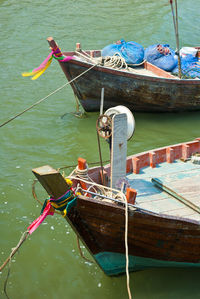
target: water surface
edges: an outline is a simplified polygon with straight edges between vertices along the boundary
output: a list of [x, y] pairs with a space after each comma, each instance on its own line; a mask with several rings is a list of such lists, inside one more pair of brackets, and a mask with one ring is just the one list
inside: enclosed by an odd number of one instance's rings
[[[81, 43], [83, 49], [99, 49], [122, 38], [128, 41], [136, 41], [145, 47], [155, 43], [168, 43], [175, 49], [175, 38], [170, 7], [167, 0], [155, 1], [146, 0], [104, 1], [89, 1], [21, 0], [0, 0], [0, 12], [1, 74], [1, 84], [0, 123], [23, 110], [65, 83], [65, 78], [55, 60], [46, 73], [36, 81], [21, 77], [21, 72], [36, 68], [50, 52], [46, 40], [47, 36], [53, 36], [63, 50], [73, 50], [77, 42]], [[80, 155], [90, 162], [99, 160], [95, 128], [95, 123], [98, 113], [88, 113], [84, 119], [75, 118], [72, 113], [76, 110], [72, 89], [68, 86], [28, 112], [0, 129], [0, 196], [1, 208], [0, 213], [1, 235], [0, 259], [2, 263], [7, 257], [12, 247], [16, 246], [21, 235], [27, 227], [40, 213], [40, 207], [32, 197], [31, 192], [33, 177], [31, 169], [43, 165], [48, 164], [56, 168], [67, 165], [72, 165]], [[59, 215], [50, 216], [41, 227], [25, 242], [13, 261], [7, 289], [10, 298], [47, 298], [51, 299], [64, 298], [116, 298], [127, 298], [126, 277], [109, 278], [104, 275], [97, 265], [86, 263], [80, 256], [77, 248], [76, 237], [66, 222]], [[200, 111], [191, 113], [153, 114], [135, 113], [136, 129], [134, 137], [128, 144], [128, 155], [160, 146], [191, 140], [200, 135]], [[130, 285], [133, 296], [141, 299], [200, 298], [199, 283], [200, 269], [157, 269], [138, 272], [130, 274]], [[199, 46], [199, 25], [200, 1], [190, 0], [179, 0], [179, 29], [181, 46]], [[6, 298], [3, 292], [3, 285], [7, 272], [0, 273], [0, 293], [2, 298]], [[104, 161], [109, 157], [107, 144], [102, 143]], [[37, 185], [38, 196], [41, 200], [45, 199], [46, 193]], [[85, 255], [90, 257], [86, 250], [82, 248]]]

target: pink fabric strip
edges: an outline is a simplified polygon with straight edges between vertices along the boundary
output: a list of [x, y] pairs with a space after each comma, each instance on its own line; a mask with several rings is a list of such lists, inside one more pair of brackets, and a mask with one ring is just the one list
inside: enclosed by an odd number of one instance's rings
[[[48, 61], [49, 61], [53, 54], [56, 54], [52, 51], [47, 57], [40, 65], [40, 66], [36, 68], [31, 72], [36, 72], [40, 70], [45, 67]], [[63, 59], [59, 61], [66, 62], [72, 59], [75, 59], [75, 57], [71, 56], [67, 56]]]
[[41, 215], [36, 219], [32, 222], [32, 224], [26, 229], [28, 230], [30, 235], [34, 232], [37, 228], [44, 220], [48, 215], [52, 215], [55, 213], [51, 211], [50, 211], [52, 207], [50, 201], [46, 206], [44, 210], [42, 215]]
[[33, 70], [33, 72], [35, 72], [43, 68], [47, 63], [52, 56], [53, 52], [53, 50], [47, 57], [41, 64], [41, 65]]

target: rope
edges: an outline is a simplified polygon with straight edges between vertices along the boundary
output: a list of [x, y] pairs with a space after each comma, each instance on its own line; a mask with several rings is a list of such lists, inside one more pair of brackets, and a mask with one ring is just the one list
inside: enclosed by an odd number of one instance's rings
[[106, 56], [104, 62], [104, 66], [113, 68], [120, 69], [124, 68], [128, 70], [128, 66], [126, 62], [125, 63], [125, 59], [117, 54], [114, 54], [114, 55], [110, 57], [111, 56]]
[[[125, 196], [121, 191], [105, 186], [103, 186], [93, 182], [91, 178], [88, 176], [87, 169], [82, 171], [81, 171], [77, 169], [74, 171], [78, 174], [77, 175], [76, 177], [69, 177], [72, 179], [78, 179], [76, 178], [80, 176], [82, 181], [93, 185], [88, 188], [90, 188], [94, 186], [96, 186], [103, 191], [107, 188], [109, 194], [110, 193], [117, 192], [117, 195], [124, 199], [125, 207], [125, 244], [126, 264], [126, 270], [127, 284], [127, 288], [129, 299], [132, 299], [129, 283], [129, 269], [128, 244], [128, 204], [127, 200]], [[0, 268], [0, 273], [9, 262], [9, 266], [7, 276], [4, 285], [4, 292], [7, 298], [9, 299], [6, 288], [7, 288], [7, 284], [10, 273], [11, 265], [11, 260], [14, 255], [18, 250], [26, 239], [28, 238], [29, 232], [30, 231], [25, 231], [22, 235], [16, 247], [12, 249], [11, 253], [7, 259], [5, 261]], [[85, 259], [85, 260], [90, 263], [94, 263], [93, 262], [86, 258], [83, 254], [81, 249], [79, 239], [77, 235], [77, 243], [78, 247], [81, 257]], [[42, 204], [37, 198], [37, 196], [35, 192], [35, 185], [37, 181], [35, 179], [32, 185], [32, 193], [34, 198], [42, 205]], [[83, 177], [86, 177], [91, 180], [91, 182], [84, 180]]]
[[[81, 181], [87, 184], [93, 184], [95, 186], [99, 187], [99, 189], [106, 189], [110, 191], [115, 192], [119, 194], [122, 194], [123, 197], [125, 195], [120, 191], [116, 189], [110, 188], [112, 187], [103, 186], [92, 181], [92, 182], [81, 178]], [[71, 175], [73, 174], [73, 172], [70, 176], [66, 177], [69, 179], [74, 180], [72, 179], [77, 180], [78, 177], [76, 176]]]
[[82, 258], [86, 260], [87, 262], [92, 263], [94, 262], [92, 261], [91, 261], [84, 256], [81, 249], [80, 244], [80, 240], [78, 236], [77, 237], [77, 243], [79, 251], [80, 254]]
[[37, 197], [35, 190], [35, 186], [38, 181], [36, 178], [33, 182], [32, 187], [32, 194], [36, 201], [38, 201], [38, 202], [42, 207], [43, 205], [43, 204]]
[[98, 129], [97, 131], [97, 135], [98, 147], [100, 160], [101, 170], [102, 180], [102, 184], [105, 185], [104, 169], [103, 167], [102, 156], [101, 150], [100, 137], [98, 133]]
[[4, 283], [4, 292], [7, 298], [9, 299], [9, 297], [7, 293], [7, 283], [10, 275], [11, 263], [11, 259], [9, 262], [9, 266], [7, 275], [6, 279]]
[[4, 262], [1, 266], [0, 268], [0, 272], [4, 269], [7, 264], [9, 263], [9, 266], [7, 275], [6, 279], [4, 283], [4, 292], [7, 298], [9, 298], [7, 292], [7, 284], [10, 273], [11, 267], [11, 262], [12, 258], [24, 242], [28, 238], [29, 232], [30, 231], [25, 231], [22, 235], [16, 247], [13, 248], [9, 256]]
[[53, 95], [57, 92], [64, 88], [64, 87], [68, 85], [79, 78], [86, 73], [96, 66], [98, 65], [98, 63], [93, 65], [88, 69], [86, 70], [76, 77], [74, 78], [70, 81], [66, 83], [49, 94], [32, 105], [27, 108], [16, 115], [12, 117], [6, 121], [4, 123], [0, 124], [0, 128], [7, 124], [13, 120], [20, 116], [34, 107], [42, 102], [48, 98], [52, 95]]
[[96, 60], [94, 59], [84, 51], [82, 50], [83, 53], [79, 52], [80, 51], [75, 51], [76, 54], [87, 60], [89, 60], [89, 62], [94, 63], [96, 63]]
[[146, 60], [143, 60], [141, 63], [137, 64], [127, 64], [124, 58], [117, 53], [112, 56], [106, 56], [104, 60], [104, 61], [101, 62], [104, 66], [113, 68], [117, 69], [121, 70], [120, 69], [124, 68], [129, 71], [131, 71], [129, 67], [129, 66], [132, 67], [139, 66], [144, 64]]
[[[58, 171], [63, 169], [66, 168], [76, 168], [77, 164], [75, 165], [70, 165], [61, 167], [57, 169]], [[86, 164], [91, 165], [98, 165], [99, 163], [99, 161], [95, 162], [89, 162]], [[111, 160], [107, 160], [102, 162], [103, 164], [111, 162], [109, 161]]]
[[[38, 198], [35, 191], [35, 186], [38, 181], [36, 178], [33, 182], [32, 187], [32, 194], [35, 200], [42, 206], [43, 206], [43, 204]], [[62, 214], [60, 212], [55, 210], [54, 213], [58, 214]]]
[[7, 264], [18, 250], [23, 243], [27, 238], [29, 233], [29, 231], [25, 231], [22, 235], [22, 236], [19, 241], [16, 247], [13, 248], [10, 255], [9, 256], [5, 261], [0, 268], [0, 272], [2, 271]]
[[127, 199], [124, 195], [125, 201], [125, 245], [126, 261], [126, 270], [127, 284], [127, 288], [129, 299], [132, 299], [130, 288], [129, 281], [130, 283], [129, 276], [129, 264], [128, 247], [128, 204]]
[[[90, 182], [85, 180], [81, 178], [82, 181], [88, 184], [93, 184], [93, 186], [96, 186], [100, 188], [98, 189], [107, 189], [109, 193], [113, 194], [113, 192], [117, 192], [117, 196], [122, 198], [125, 204], [125, 248], [126, 264], [126, 268], [127, 286], [127, 290], [129, 298], [130, 299], [132, 299], [132, 297], [130, 289], [129, 269], [129, 265], [128, 246], [128, 204], [127, 199], [123, 192], [120, 191], [109, 187], [100, 185], [94, 182]], [[77, 179], [77, 177], [70, 176], [69, 179]], [[88, 190], [83, 190], [87, 193], [88, 192], [89, 194]], [[78, 187], [81, 189], [83, 188]], [[106, 195], [106, 192], [105, 193]]]

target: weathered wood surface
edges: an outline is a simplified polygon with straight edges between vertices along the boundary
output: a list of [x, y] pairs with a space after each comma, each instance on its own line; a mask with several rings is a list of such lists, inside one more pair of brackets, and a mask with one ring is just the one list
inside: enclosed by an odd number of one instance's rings
[[[129, 72], [120, 71], [100, 66], [96, 66], [77, 80], [72, 83], [71, 86], [75, 94], [78, 98], [81, 104], [86, 111], [99, 111], [101, 90], [104, 86], [105, 90], [104, 110], [117, 105], [124, 105], [133, 111], [164, 112], [199, 110], [200, 108], [200, 80], [183, 80], [172, 78], [161, 78], [136, 74]], [[74, 59], [67, 62], [60, 62], [61, 67], [66, 76], [69, 81], [79, 75], [91, 66], [89, 63]], [[71, 55], [76, 53], [70, 52], [64, 52], [65, 55]]]
[[127, 118], [126, 114], [122, 113], [124, 114], [117, 114], [113, 117], [112, 122], [112, 136], [111, 157], [111, 188], [115, 188], [119, 189], [121, 188], [120, 184], [120, 180], [126, 178], [126, 168], [127, 146]]
[[[137, 211], [129, 211], [129, 229], [128, 234], [129, 254], [136, 256], [159, 259], [167, 261], [188, 262], [198, 263], [200, 259], [200, 226], [196, 223], [179, 220], [174, 217], [160, 217], [152, 214], [144, 213]], [[125, 250], [124, 245], [124, 216], [125, 212], [123, 207], [90, 199], [79, 198], [77, 202], [77, 206], [71, 210], [68, 216], [75, 229], [94, 255], [100, 252], [116, 252], [124, 254]]]
[[53, 49], [57, 49], [58, 46], [57, 45], [53, 38], [54, 37], [49, 37], [47, 38], [47, 42], [48, 42], [50, 47]]
[[153, 183], [157, 186], [162, 190], [168, 193], [185, 205], [190, 207], [192, 209], [200, 214], [200, 173], [198, 176], [179, 179], [180, 180], [172, 180], [165, 182], [163, 182], [167, 180], [152, 179]]
[[[141, 257], [170, 262], [194, 263], [195, 266], [199, 266], [200, 256], [200, 217], [199, 213], [186, 206], [165, 192], [160, 191], [152, 184], [151, 179], [155, 173], [158, 178], [181, 194], [190, 198], [195, 204], [199, 206], [200, 178], [200, 166], [192, 163], [189, 161], [185, 163], [171, 158], [167, 161], [170, 152], [176, 159], [182, 157], [182, 153], [185, 152], [185, 157], [189, 157], [194, 152], [200, 151], [199, 142], [199, 137], [194, 141], [163, 148], [152, 150], [155, 155], [155, 164], [152, 168], [150, 164], [149, 152], [144, 152], [127, 158], [130, 164], [137, 156], [140, 163], [138, 172], [135, 172], [133, 166], [128, 165], [129, 174], [127, 176], [130, 183], [137, 189], [136, 206], [129, 208], [128, 217], [128, 239], [129, 255], [136, 257]], [[125, 240], [125, 208], [120, 204], [83, 196], [78, 196], [76, 203], [67, 213], [66, 218], [76, 233], [81, 239], [91, 253], [93, 255], [106, 252], [117, 253], [124, 255], [125, 251], [124, 238]], [[47, 165], [46, 166], [34, 169], [33, 172], [50, 195], [56, 197], [62, 196], [66, 189], [66, 183], [63, 177], [54, 169]], [[89, 175], [95, 182], [99, 183], [100, 178], [99, 173], [100, 167], [94, 167], [88, 171]], [[110, 175], [110, 165], [106, 165], [105, 169]], [[77, 184], [76, 179], [74, 184]]]
[[185, 197], [199, 207], [200, 207], [200, 171], [199, 174], [191, 177], [187, 177], [177, 180], [173, 180], [169, 182], [166, 181], [167, 186], [168, 186], [172, 189], [178, 194]]
[[51, 167], [52, 166], [46, 165], [41, 167], [33, 169], [32, 170], [32, 171], [38, 180], [50, 196], [56, 199], [64, 195], [64, 194], [69, 188], [69, 187], [62, 175], [56, 170]]

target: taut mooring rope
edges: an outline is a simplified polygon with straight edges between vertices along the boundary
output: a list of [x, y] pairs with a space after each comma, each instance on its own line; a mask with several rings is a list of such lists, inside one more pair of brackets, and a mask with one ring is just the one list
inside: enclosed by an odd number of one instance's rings
[[6, 121], [4, 123], [0, 124], [0, 128], [7, 124], [13, 120], [20, 116], [34, 107], [42, 102], [48, 98], [52, 95], [64, 88], [64, 87], [68, 85], [79, 78], [86, 73], [99, 64], [95, 64], [93, 65], [88, 69], [83, 72], [79, 75], [63, 85], [55, 90], [51, 93], [46, 96], [27, 108], [16, 115], [12, 117]]

